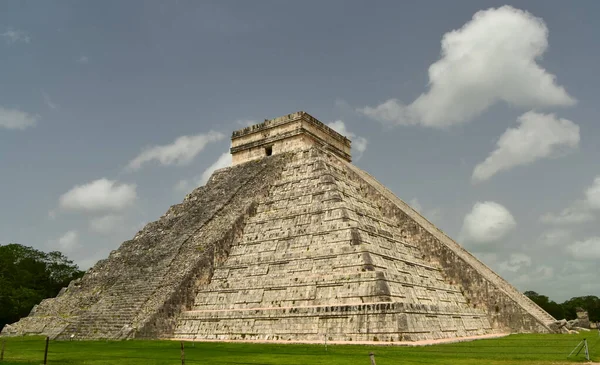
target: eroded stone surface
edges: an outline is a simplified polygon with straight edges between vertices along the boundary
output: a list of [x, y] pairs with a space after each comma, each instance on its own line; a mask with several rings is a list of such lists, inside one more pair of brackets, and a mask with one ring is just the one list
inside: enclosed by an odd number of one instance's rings
[[267, 192], [271, 182], [277, 178], [288, 156], [280, 155], [223, 170], [214, 174], [206, 185], [195, 190], [180, 204], [173, 206], [158, 221], [150, 223], [131, 240], [125, 242], [106, 259], [100, 261], [79, 281], [75, 281], [58, 297], [42, 301], [33, 314], [4, 329], [2, 334], [42, 334], [57, 338], [103, 338], [160, 337], [173, 332], [176, 314], [192, 305], [196, 289], [210, 281], [215, 263], [222, 262], [227, 257], [230, 243], [242, 233], [246, 218], [252, 215], [257, 204]]
[[199, 293], [193, 309], [182, 314], [175, 331], [175, 338], [238, 340], [321, 340], [325, 337], [333, 341], [413, 341], [512, 332], [549, 332], [546, 323], [553, 320], [532, 302], [455, 243], [449, 246], [415, 221], [418, 213], [389, 199], [386, 193], [365, 173], [329, 153], [313, 149], [297, 154], [294, 160], [287, 164], [265, 200], [258, 205], [256, 215], [250, 218], [240, 239], [233, 243], [229, 258], [215, 270], [211, 283]]
[[[125, 242], [105, 260], [98, 262], [82, 279], [73, 282], [55, 298], [42, 301], [29, 316], [5, 328], [2, 335], [43, 334], [53, 337], [82, 339], [171, 338], [206, 340], [336, 341], [387, 342], [433, 340], [514, 332], [555, 332], [563, 329], [553, 318], [365, 172], [350, 164], [349, 141], [317, 121], [308, 120], [313, 132], [303, 126], [305, 114], [293, 116], [234, 133], [235, 166], [216, 172], [205, 186], [196, 189], [180, 204], [173, 206], [157, 221], [149, 224], [131, 240]], [[263, 151], [276, 139], [280, 145], [275, 150]], [[281, 131], [271, 127], [280, 122]]]

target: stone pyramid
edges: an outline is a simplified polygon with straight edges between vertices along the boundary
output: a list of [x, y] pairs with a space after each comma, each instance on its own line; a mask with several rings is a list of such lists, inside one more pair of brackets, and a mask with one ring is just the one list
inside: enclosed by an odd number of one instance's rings
[[207, 340], [316, 341], [392, 342], [450, 338], [510, 332], [552, 332], [552, 317], [365, 172], [351, 164], [350, 141], [306, 113], [297, 112], [232, 133], [232, 166], [215, 172], [207, 184], [196, 189], [157, 221], [149, 224], [132, 239], [91, 268], [81, 280], [74, 281], [55, 298], [42, 301], [29, 316], [4, 329], [3, 335], [45, 334], [55, 338], [97, 339], [164, 338]]

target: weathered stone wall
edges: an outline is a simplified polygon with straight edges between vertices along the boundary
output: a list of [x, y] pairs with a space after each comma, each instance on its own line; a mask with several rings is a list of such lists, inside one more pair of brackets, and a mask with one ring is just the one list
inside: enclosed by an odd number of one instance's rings
[[489, 334], [492, 330], [485, 312], [469, 305], [459, 286], [444, 281], [442, 268], [425, 260], [421, 245], [402, 239], [403, 226], [388, 217], [381, 200], [366, 194], [360, 179], [352, 180], [346, 167], [330, 154], [319, 148], [298, 152], [284, 168], [280, 178], [273, 184], [268, 198], [258, 204], [256, 214], [249, 219], [239, 240], [234, 242], [228, 259], [216, 268], [210, 284], [197, 295], [195, 306], [180, 317], [175, 334], [177, 338], [214, 339], [268, 339], [316, 341], [326, 336], [338, 341], [373, 341], [374, 337], [382, 341], [418, 340]]
[[234, 165], [261, 158], [267, 155], [264, 149], [271, 148], [274, 154], [309, 148], [316, 144], [321, 145], [345, 160], [351, 161], [351, 141], [305, 112], [298, 112], [277, 118], [233, 132], [231, 149], [233, 166]]
[[420, 246], [424, 255], [424, 259], [441, 266], [447, 282], [460, 285], [472, 308], [481, 308], [485, 310], [493, 327], [501, 331], [518, 332], [538, 332], [542, 333], [551, 332], [549, 324], [556, 320], [550, 315], [455, 242], [368, 174], [352, 165], [339, 160], [354, 173], [353, 180], [362, 181], [361, 185], [369, 198], [379, 202], [389, 218], [401, 223], [404, 236], [406, 240]]
[[246, 309], [223, 311], [193, 311], [185, 312], [180, 321], [186, 324], [178, 329], [175, 334], [177, 339], [236, 340], [234, 341], [253, 340], [309, 341], [318, 342], [325, 340], [355, 342], [379, 341], [391, 343], [401, 341], [414, 341], [426, 339], [439, 339], [483, 335], [490, 333], [489, 323], [484, 313], [475, 314], [468, 308], [458, 306], [441, 308], [435, 305], [391, 302], [380, 302], [364, 304], [348, 304], [324, 306], [300, 306], [276, 308]]
[[247, 217], [253, 213], [255, 203], [268, 193], [269, 186], [277, 177], [288, 156], [281, 155], [222, 170], [213, 175], [207, 185], [199, 188], [187, 196], [183, 203], [173, 206], [157, 221], [149, 224], [131, 240], [125, 242], [105, 260], [98, 262], [80, 281], [72, 283], [64, 293], [56, 298], [44, 300], [33, 315], [5, 328], [2, 334], [42, 334], [60, 338], [108, 338], [151, 337], [172, 332], [176, 315], [183, 309], [191, 306], [197, 286], [209, 281], [214, 263], [222, 261], [227, 256], [230, 242], [240, 233]]
[[276, 155], [217, 171], [206, 185], [195, 190], [158, 220], [148, 225], [131, 240], [124, 243], [56, 298], [43, 301], [32, 315], [4, 329], [3, 334], [44, 334], [60, 338], [145, 338], [298, 340], [319, 341], [325, 337], [339, 341], [406, 341], [447, 338], [503, 332], [547, 332], [551, 317], [366, 173], [319, 145], [310, 149]]

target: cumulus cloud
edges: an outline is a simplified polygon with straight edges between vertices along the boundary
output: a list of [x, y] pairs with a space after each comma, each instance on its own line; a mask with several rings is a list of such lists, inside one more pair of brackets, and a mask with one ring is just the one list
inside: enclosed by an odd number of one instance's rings
[[83, 185], [77, 185], [61, 196], [59, 202], [60, 207], [65, 210], [90, 212], [111, 211], [120, 211], [130, 206], [135, 200], [137, 196], [135, 184], [120, 184], [116, 181], [102, 178]]
[[60, 251], [65, 254], [69, 254], [73, 252], [80, 247], [79, 242], [79, 236], [77, 232], [73, 230], [70, 230], [57, 239], [55, 240], [51, 240], [49, 243], [52, 248]]
[[416, 211], [420, 213], [421, 213], [423, 208], [421, 204], [417, 198], [414, 198], [409, 201], [409, 206], [410, 206]]
[[251, 126], [259, 123], [258, 121], [250, 119], [240, 119], [235, 121], [235, 124], [243, 128]]
[[577, 224], [589, 222], [595, 220], [596, 216], [594, 211], [600, 210], [600, 176], [597, 176], [589, 187], [585, 190], [583, 199], [576, 200], [558, 214], [551, 213], [547, 213], [540, 217], [540, 222], [548, 224]]
[[551, 266], [541, 265], [532, 270], [529, 266], [522, 266], [516, 270], [523, 273], [510, 281], [518, 287], [525, 289], [531, 288], [532, 285], [538, 286], [540, 282], [541, 283], [546, 282], [554, 277], [554, 270]]
[[520, 116], [517, 120], [520, 125], [516, 128], [508, 128], [497, 142], [497, 147], [486, 160], [475, 167], [472, 177], [474, 182], [480, 182], [488, 179], [497, 173], [521, 165], [528, 165], [540, 159], [556, 155], [560, 152], [564, 152], [578, 147], [580, 139], [579, 126], [566, 119], [558, 119], [552, 114], [543, 114], [530, 111]]
[[30, 43], [31, 39], [28, 34], [22, 31], [11, 29], [7, 29], [5, 32], [0, 34], [7, 44], [11, 44], [19, 42]]
[[428, 210], [423, 214], [423, 215], [426, 219], [433, 223], [434, 223], [438, 224], [441, 220], [443, 216], [443, 212], [441, 208], [432, 208]]
[[593, 209], [600, 209], [600, 176], [597, 176], [594, 180], [593, 184], [586, 190], [585, 195], [587, 204]]
[[34, 126], [39, 118], [39, 116], [30, 114], [16, 109], [8, 109], [0, 106], [0, 128], [13, 129], [23, 129]]
[[204, 170], [201, 176], [200, 185], [204, 185], [209, 179], [216, 170], [230, 166], [232, 162], [232, 157], [230, 153], [226, 152], [221, 155], [214, 163]]
[[410, 206], [416, 211], [424, 217], [431, 222], [436, 223], [440, 221], [442, 217], [442, 212], [441, 208], [437, 207], [437, 208], [424, 209], [422, 205], [419, 200], [415, 197], [408, 202], [409, 206]]
[[499, 267], [501, 271], [517, 272], [523, 268], [531, 266], [532, 261], [530, 256], [523, 253], [512, 253], [508, 260], [504, 261], [499, 264]]
[[109, 215], [111, 214], [103, 216], [94, 218], [90, 220], [89, 225], [90, 230], [96, 233], [104, 235], [109, 235], [116, 232], [121, 228], [123, 221], [123, 216], [117, 215]]
[[558, 214], [551, 213], [547, 213], [543, 215], [540, 219], [541, 222], [546, 224], [563, 225], [577, 224], [589, 222], [594, 220], [595, 216], [584, 201], [576, 201], [570, 206], [564, 209]]
[[496, 103], [501, 101], [513, 106], [531, 108], [554, 106], [570, 106], [576, 102], [563, 87], [556, 84], [555, 76], [549, 73], [537, 63], [548, 47], [548, 30], [542, 19], [535, 17], [529, 13], [509, 6], [504, 6], [477, 12], [462, 28], [448, 32], [443, 36], [441, 44], [441, 58], [429, 67], [429, 90], [407, 105], [396, 99], [391, 99], [375, 107], [365, 107], [357, 111], [373, 119], [394, 125], [421, 125], [429, 127], [444, 127], [468, 122]]
[[208, 133], [190, 136], [182, 136], [177, 138], [173, 143], [166, 145], [153, 146], [145, 149], [136, 157], [128, 163], [128, 168], [132, 170], [137, 170], [141, 168], [143, 164], [153, 161], [157, 161], [163, 165], [185, 165], [190, 163], [209, 143], [219, 141], [225, 137], [222, 133], [212, 131]]
[[600, 237], [596, 237], [592, 237], [582, 241], [578, 241], [566, 247], [566, 251], [574, 258], [578, 260], [600, 260]]
[[346, 127], [345, 123], [341, 120], [337, 120], [326, 125], [342, 135], [348, 138], [352, 141], [351, 147], [356, 150], [360, 156], [366, 151], [368, 142], [366, 138], [357, 135], [349, 131]]
[[571, 236], [571, 232], [567, 230], [561, 229], [552, 229], [541, 234], [538, 240], [541, 244], [548, 246], [564, 245], [570, 240]]
[[539, 280], [547, 280], [553, 277], [554, 275], [554, 270], [551, 266], [541, 265], [537, 267], [532, 276], [538, 279]]
[[486, 244], [499, 241], [507, 236], [516, 226], [515, 220], [510, 212], [503, 206], [495, 202], [487, 201], [485, 202], [477, 202], [473, 207], [470, 213], [465, 216], [460, 235], [460, 240], [470, 243], [481, 244]]
[[174, 187], [173, 186], [174, 191], [182, 193], [187, 193], [194, 189], [197, 186], [199, 186], [199, 184], [195, 184], [196, 179], [182, 179], [176, 183]]
[[177, 183], [174, 188], [176, 191], [183, 192], [188, 192], [196, 187], [204, 185], [209, 179], [216, 170], [230, 166], [232, 162], [232, 157], [230, 153], [226, 152], [219, 156], [219, 158], [212, 164], [204, 170], [202, 174], [192, 179], [188, 179], [182, 180]]

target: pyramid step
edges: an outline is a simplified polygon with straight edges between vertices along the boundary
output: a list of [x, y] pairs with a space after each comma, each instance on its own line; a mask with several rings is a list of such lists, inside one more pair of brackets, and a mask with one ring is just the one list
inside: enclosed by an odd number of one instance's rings
[[[350, 142], [303, 112], [233, 133], [232, 149], [235, 166], [217, 171], [204, 186], [187, 195], [183, 203], [172, 206], [158, 221], [149, 224], [104, 260], [95, 265], [79, 282], [78, 302], [89, 304], [89, 309], [65, 328], [56, 327], [63, 337], [76, 332], [83, 338], [122, 338], [128, 336], [154, 336], [161, 331], [172, 331], [171, 327], [160, 327], [162, 322], [171, 324], [176, 320], [174, 336], [213, 339], [240, 339], [244, 334], [257, 339], [262, 335], [290, 339], [322, 339], [324, 332], [341, 341], [379, 339], [389, 341], [445, 338], [492, 333], [490, 318], [503, 321], [506, 316], [487, 314], [483, 309], [471, 307], [462, 291], [484, 299], [488, 289], [504, 303], [513, 303], [542, 322], [549, 317], [503, 280], [364, 172], [349, 163]], [[197, 310], [166, 318], [179, 308], [192, 306]], [[266, 158], [239, 163], [267, 151], [276, 153]], [[53, 299], [49, 307], [67, 306], [70, 302]], [[318, 142], [316, 146], [302, 149], [306, 141]], [[515, 327], [528, 326], [533, 321], [524, 321]], [[293, 149], [287, 154], [279, 153], [286, 148]], [[500, 323], [500, 327], [514, 324]]]

